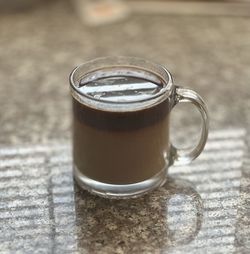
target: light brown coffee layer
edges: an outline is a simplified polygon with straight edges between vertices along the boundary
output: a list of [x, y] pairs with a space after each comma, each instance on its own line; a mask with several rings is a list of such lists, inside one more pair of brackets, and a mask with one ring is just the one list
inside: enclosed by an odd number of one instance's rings
[[115, 184], [127, 184], [139, 182], [149, 179], [166, 167], [166, 160], [169, 143], [169, 113], [166, 113], [164, 118], [152, 124], [142, 128], [131, 130], [116, 131], [96, 128], [81, 121], [75, 117], [73, 127], [74, 138], [73, 145], [73, 152], [74, 162], [80, 172], [88, 177], [101, 182]]

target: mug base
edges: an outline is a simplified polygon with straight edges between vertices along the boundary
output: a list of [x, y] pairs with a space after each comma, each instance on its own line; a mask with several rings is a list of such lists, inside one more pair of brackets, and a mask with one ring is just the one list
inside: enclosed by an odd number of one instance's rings
[[167, 168], [162, 169], [162, 170], [151, 178], [141, 182], [130, 184], [112, 184], [104, 183], [91, 179], [80, 172], [75, 164], [73, 169], [74, 177], [79, 186], [83, 189], [88, 191], [93, 194], [106, 198], [115, 199], [120, 199], [135, 198], [142, 195], [147, 193], [161, 186], [166, 182], [167, 176]]

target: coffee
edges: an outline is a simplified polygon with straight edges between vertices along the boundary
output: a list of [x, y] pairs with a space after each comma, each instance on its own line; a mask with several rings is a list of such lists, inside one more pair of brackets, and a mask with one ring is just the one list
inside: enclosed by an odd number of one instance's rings
[[[144, 78], [140, 77], [116, 75], [116, 76], [103, 77], [93, 80], [80, 79], [79, 86], [80, 92], [93, 101], [92, 105], [87, 105], [73, 97], [73, 109], [74, 115], [73, 130], [74, 136], [73, 145], [73, 154], [75, 166], [81, 174], [89, 178], [100, 182], [114, 184], [128, 184], [140, 182], [149, 179], [167, 167], [167, 160], [169, 148], [169, 117], [171, 106], [168, 98], [153, 105], [145, 103], [144, 107], [137, 108], [134, 103], [141, 101], [142, 106], [144, 101], [148, 101], [156, 96], [160, 93], [163, 85], [160, 81], [156, 83]], [[99, 101], [109, 104], [109, 108], [104, 108], [99, 105]], [[114, 108], [119, 104], [119, 109]], [[127, 105], [131, 105], [128, 111]]]

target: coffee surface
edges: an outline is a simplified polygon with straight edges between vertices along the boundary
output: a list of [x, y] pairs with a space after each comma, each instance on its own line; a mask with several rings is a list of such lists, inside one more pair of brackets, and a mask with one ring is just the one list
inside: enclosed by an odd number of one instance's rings
[[115, 76], [113, 77], [105, 77], [86, 83], [85, 79], [80, 80], [79, 85], [80, 91], [84, 94], [95, 100], [99, 100], [114, 103], [112, 102], [121, 103], [128, 103], [140, 101], [149, 99], [153, 97], [159, 93], [163, 86], [159, 82], [159, 84], [153, 82], [146, 79], [136, 77], [124, 76]]

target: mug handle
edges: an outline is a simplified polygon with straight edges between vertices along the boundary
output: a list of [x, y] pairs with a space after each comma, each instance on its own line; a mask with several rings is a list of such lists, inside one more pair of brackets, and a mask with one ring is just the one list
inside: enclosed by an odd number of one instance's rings
[[171, 144], [170, 150], [171, 164], [178, 165], [184, 165], [188, 164], [193, 160], [198, 157], [204, 148], [205, 145], [207, 140], [209, 123], [208, 112], [205, 104], [201, 96], [194, 91], [190, 89], [184, 88], [177, 86], [175, 90], [174, 99], [174, 105], [173, 107], [177, 105], [179, 103], [191, 103], [197, 107], [201, 115], [202, 121], [201, 135], [198, 143], [195, 147], [186, 149], [178, 149], [173, 145]]

